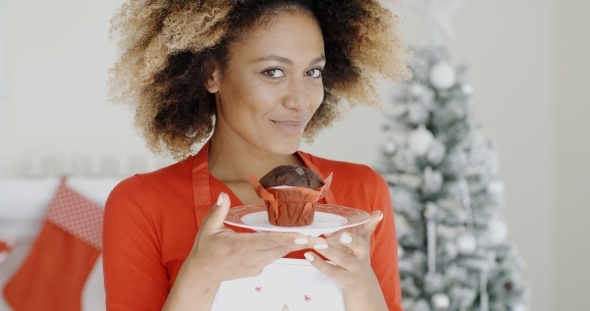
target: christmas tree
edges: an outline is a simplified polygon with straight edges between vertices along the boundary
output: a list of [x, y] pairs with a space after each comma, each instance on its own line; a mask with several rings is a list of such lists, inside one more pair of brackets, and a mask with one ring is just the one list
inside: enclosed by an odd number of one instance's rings
[[473, 311], [524, 311], [528, 288], [519, 275], [524, 265], [514, 246], [506, 242], [507, 228], [497, 213], [503, 202], [503, 183], [497, 178], [498, 164], [493, 144], [484, 138], [481, 128], [475, 119], [472, 99], [473, 87], [466, 82], [466, 66], [451, 66], [447, 51], [443, 47], [429, 48], [417, 49], [408, 64], [414, 75], [413, 81], [395, 84], [393, 102], [385, 107], [385, 120], [384, 129], [387, 139], [382, 148], [378, 169], [389, 183], [396, 219], [396, 227], [399, 244], [399, 265], [404, 311], [419, 311], [466, 310]]

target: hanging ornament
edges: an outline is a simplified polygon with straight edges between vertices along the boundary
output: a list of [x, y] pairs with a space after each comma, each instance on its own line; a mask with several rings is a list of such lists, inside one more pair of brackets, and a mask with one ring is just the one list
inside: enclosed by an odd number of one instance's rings
[[389, 140], [388, 140], [383, 147], [384, 154], [385, 153], [390, 155], [393, 154], [396, 150], [396, 145], [393, 141]]
[[474, 91], [474, 88], [469, 84], [464, 84], [462, 85], [461, 86], [461, 90], [464, 94], [469, 96], [473, 95]]
[[487, 242], [491, 245], [498, 245], [502, 243], [506, 238], [508, 229], [506, 224], [500, 219], [496, 217], [491, 220], [488, 225], [485, 236]]
[[424, 276], [423, 281], [423, 288], [425, 293], [428, 294], [433, 294], [438, 293], [444, 290], [445, 286], [447, 283], [446, 277], [442, 274], [436, 273], [429, 273]]
[[511, 293], [514, 289], [514, 283], [511, 281], [506, 281], [503, 285], [503, 287], [506, 293]]
[[445, 62], [440, 62], [434, 66], [430, 72], [429, 79], [433, 86], [439, 90], [447, 90], [452, 87], [455, 83], [457, 78], [455, 70], [449, 63]]
[[435, 310], [446, 310], [450, 305], [450, 300], [448, 296], [446, 294], [442, 293], [438, 293], [434, 295], [433, 295], [431, 299], [431, 302]]
[[503, 195], [504, 191], [504, 185], [502, 181], [500, 180], [494, 180], [490, 182], [487, 187], [487, 191], [491, 194], [499, 197]]
[[475, 237], [470, 233], [462, 233], [457, 239], [457, 246], [460, 253], [464, 255], [472, 254], [475, 250], [477, 246], [477, 242]]
[[415, 83], [410, 86], [410, 91], [412, 95], [417, 97], [421, 95], [425, 92], [426, 88], [425, 86], [419, 83]]
[[525, 311], [529, 310], [527, 308], [524, 304], [520, 303], [519, 304], [512, 306], [511, 306], [510, 310], [513, 311]]
[[455, 258], [458, 254], [459, 250], [458, 251], [458, 247], [455, 243], [451, 242], [449, 242], [445, 244], [444, 249], [444, 253], [447, 260], [451, 260]]
[[446, 154], [446, 148], [444, 144], [442, 143], [437, 139], [435, 139], [427, 155], [427, 159], [431, 164], [435, 166], [441, 163], [444, 158]]
[[434, 137], [432, 133], [425, 128], [424, 125], [420, 125], [417, 129], [411, 132], [408, 137], [408, 146], [410, 150], [414, 155], [419, 156], [423, 156], [427, 154], [431, 147], [434, 141]]

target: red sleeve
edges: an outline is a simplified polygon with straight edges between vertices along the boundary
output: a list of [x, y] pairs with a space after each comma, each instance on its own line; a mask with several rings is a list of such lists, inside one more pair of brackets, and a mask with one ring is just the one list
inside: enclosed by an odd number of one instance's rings
[[147, 199], [140, 177], [134, 176], [120, 183], [111, 193], [106, 203], [104, 216], [103, 235], [103, 258], [104, 278], [106, 294], [106, 306], [109, 311], [161, 310], [169, 291], [169, 285], [166, 267], [162, 263], [160, 248], [159, 223]]
[[383, 212], [384, 217], [377, 227], [372, 237], [371, 244], [371, 264], [378, 279], [389, 309], [393, 311], [402, 311], [401, 302], [401, 291], [398, 268], [397, 241], [395, 229], [394, 216], [390, 195], [389, 188], [386, 182], [378, 173], [373, 171], [374, 175], [373, 182], [374, 195], [371, 210], [374, 211], [378, 209]]

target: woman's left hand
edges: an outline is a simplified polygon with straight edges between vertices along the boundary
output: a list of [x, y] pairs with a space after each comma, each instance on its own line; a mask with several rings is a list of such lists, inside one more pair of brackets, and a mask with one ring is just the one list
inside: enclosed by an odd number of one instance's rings
[[370, 237], [383, 216], [382, 211], [376, 211], [372, 213], [369, 221], [361, 226], [340, 230], [331, 235], [326, 238], [328, 245], [316, 245], [315, 250], [322, 255], [334, 263], [335, 265], [329, 264], [316, 255], [311, 252], [305, 253], [305, 257], [321, 272], [333, 280], [344, 290], [352, 289], [363, 284], [372, 283], [375, 278], [370, 262]]

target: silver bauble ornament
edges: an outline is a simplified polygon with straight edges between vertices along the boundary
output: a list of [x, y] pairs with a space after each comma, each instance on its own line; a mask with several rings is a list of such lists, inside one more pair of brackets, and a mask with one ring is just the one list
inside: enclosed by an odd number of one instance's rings
[[477, 246], [477, 241], [473, 234], [469, 233], [464, 233], [457, 237], [457, 246], [460, 253], [465, 255], [472, 254], [475, 250]]
[[433, 86], [440, 90], [446, 90], [450, 88], [455, 84], [457, 77], [455, 69], [447, 62], [440, 62], [433, 67], [430, 72], [429, 79]]
[[450, 305], [450, 300], [448, 296], [446, 294], [442, 293], [438, 293], [434, 295], [433, 295], [431, 299], [431, 302], [435, 310], [443, 310], [447, 309]]
[[417, 129], [411, 132], [408, 137], [408, 147], [413, 154], [417, 156], [423, 156], [427, 154], [431, 147], [434, 141], [434, 137], [432, 133], [425, 128], [424, 125], [420, 125]]
[[507, 226], [505, 222], [498, 218], [493, 218], [488, 224], [485, 236], [487, 242], [491, 245], [498, 245], [502, 243], [506, 239], [508, 230]]

